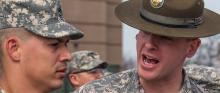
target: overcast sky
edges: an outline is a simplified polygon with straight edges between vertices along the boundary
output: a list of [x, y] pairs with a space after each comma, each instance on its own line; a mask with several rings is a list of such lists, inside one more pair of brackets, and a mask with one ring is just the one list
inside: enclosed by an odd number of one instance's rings
[[[123, 56], [127, 59], [131, 58], [136, 59], [136, 49], [135, 44], [136, 46], [135, 42], [136, 44], [135, 40], [135, 36], [137, 32], [137, 30], [124, 24], [123, 25]], [[220, 13], [220, 0], [204, 0], [205, 4], [205, 7], [213, 11], [218, 13], [219, 15]], [[127, 0], [122, 0], [125, 1]]]

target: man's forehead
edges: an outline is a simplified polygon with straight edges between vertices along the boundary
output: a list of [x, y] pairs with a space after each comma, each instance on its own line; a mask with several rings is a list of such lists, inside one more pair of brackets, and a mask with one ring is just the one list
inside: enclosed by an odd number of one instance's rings
[[61, 42], [66, 42], [70, 40], [70, 38], [64, 37], [66, 38], [60, 38], [52, 39], [50, 40]]
[[26, 29], [21, 27], [22, 28], [10, 28], [0, 29], [0, 31], [26, 31]]

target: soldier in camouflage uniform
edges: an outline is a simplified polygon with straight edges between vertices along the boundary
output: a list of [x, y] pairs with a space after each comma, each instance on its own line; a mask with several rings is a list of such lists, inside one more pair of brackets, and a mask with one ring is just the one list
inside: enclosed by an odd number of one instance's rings
[[0, 91], [3, 93], [47, 93], [57, 88], [61, 87], [65, 73], [67, 67], [66, 63], [71, 57], [71, 53], [68, 51], [67, 44], [69, 40], [75, 40], [83, 37], [83, 33], [74, 27], [64, 21], [64, 20], [61, 8], [60, 0], [0, 0], [0, 39], [1, 37], [0, 46], [1, 46], [0, 53]]
[[215, 89], [217, 93], [219, 93], [220, 87], [220, 69], [218, 69], [211, 67], [199, 65], [191, 64], [193, 65], [188, 65], [184, 67], [184, 69], [188, 75], [190, 77], [194, 80], [199, 84], [203, 86], [206, 86], [212, 89]]
[[68, 78], [74, 88], [74, 89], [78, 89], [81, 86], [85, 84], [94, 80], [99, 79], [102, 77], [110, 74], [110, 72], [108, 72], [106, 68], [107, 68], [108, 65], [106, 61], [102, 60], [101, 60], [100, 56], [97, 52], [85, 50], [81, 51], [79, 51], [72, 53], [72, 57], [71, 62], [68, 63]]
[[199, 80], [188, 75], [183, 68], [184, 63], [186, 58], [192, 57], [196, 52], [201, 42], [199, 37], [204, 37], [217, 34], [220, 32], [220, 26], [217, 25], [220, 23], [220, 16], [217, 14], [209, 10], [204, 8], [204, 2], [201, 0], [131, 0], [122, 3], [118, 6], [115, 11], [116, 15], [122, 22], [140, 30], [136, 36], [137, 62], [137, 68], [121, 72], [101, 79], [90, 83], [80, 88], [78, 92], [81, 93], [220, 93], [219, 84], [217, 84], [210, 82], [203, 83]]

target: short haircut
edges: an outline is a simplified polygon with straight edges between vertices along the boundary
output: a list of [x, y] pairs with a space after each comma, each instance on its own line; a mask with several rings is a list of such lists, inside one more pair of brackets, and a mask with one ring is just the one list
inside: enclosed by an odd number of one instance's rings
[[11, 36], [16, 36], [22, 40], [27, 40], [30, 35], [27, 34], [31, 32], [26, 31], [26, 29], [22, 28], [8, 28], [6, 29], [0, 29], [0, 71], [2, 68], [2, 58], [4, 57], [3, 50], [3, 46], [2, 45], [5, 39]]

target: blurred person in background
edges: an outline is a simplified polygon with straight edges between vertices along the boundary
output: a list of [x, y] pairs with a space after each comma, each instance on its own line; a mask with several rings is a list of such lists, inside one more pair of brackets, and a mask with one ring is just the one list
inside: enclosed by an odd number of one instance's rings
[[68, 64], [68, 79], [75, 90], [80, 89], [78, 88], [85, 84], [94, 80], [99, 79], [110, 74], [110, 72], [106, 69], [108, 65], [108, 63], [100, 58], [100, 56], [97, 52], [85, 50], [81, 51], [74, 52], [72, 53], [72, 57], [71, 61]]

